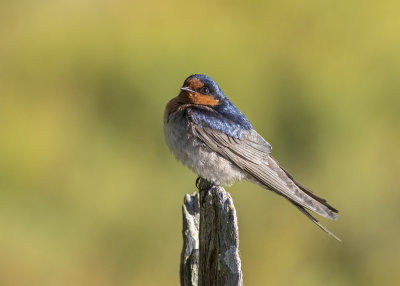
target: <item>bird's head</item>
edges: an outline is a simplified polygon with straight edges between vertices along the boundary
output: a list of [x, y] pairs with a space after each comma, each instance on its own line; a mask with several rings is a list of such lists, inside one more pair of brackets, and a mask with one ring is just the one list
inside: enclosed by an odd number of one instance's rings
[[214, 80], [207, 76], [202, 74], [195, 74], [188, 77], [184, 82], [180, 92], [179, 97], [182, 102], [190, 104], [203, 105], [214, 107], [220, 104], [226, 97], [221, 90]]

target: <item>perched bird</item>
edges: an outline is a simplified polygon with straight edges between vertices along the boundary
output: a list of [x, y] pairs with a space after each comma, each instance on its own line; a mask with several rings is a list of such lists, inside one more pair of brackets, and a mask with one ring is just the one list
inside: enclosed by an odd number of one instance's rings
[[169, 101], [166, 107], [164, 115], [164, 132], [166, 143], [177, 159], [202, 178], [216, 185], [228, 185], [244, 179], [272, 191], [288, 200], [317, 225], [335, 238], [340, 241], [337, 237], [321, 224], [306, 209], [316, 213], [328, 219], [337, 220], [337, 210], [328, 204], [326, 200], [319, 197], [296, 181], [271, 155], [272, 146], [264, 138], [255, 131], [248, 120], [233, 104], [224, 94], [215, 81], [206, 75], [196, 74], [190, 76], [185, 80], [178, 96]]

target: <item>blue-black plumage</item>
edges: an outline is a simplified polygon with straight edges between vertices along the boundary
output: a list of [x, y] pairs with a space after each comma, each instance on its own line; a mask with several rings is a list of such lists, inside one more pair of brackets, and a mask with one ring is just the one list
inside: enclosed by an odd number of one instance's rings
[[180, 161], [201, 177], [215, 184], [227, 185], [244, 179], [257, 184], [278, 194], [289, 200], [304, 214], [321, 228], [335, 238], [339, 239], [310, 214], [305, 210], [307, 209], [327, 218], [336, 220], [338, 211], [327, 203], [325, 199], [320, 198], [300, 184], [271, 156], [271, 145], [260, 135], [254, 130], [248, 120], [225, 95], [215, 81], [206, 75], [195, 74], [188, 77], [185, 81], [178, 96], [172, 99], [167, 105], [164, 116], [164, 133], [167, 144], [176, 157]]

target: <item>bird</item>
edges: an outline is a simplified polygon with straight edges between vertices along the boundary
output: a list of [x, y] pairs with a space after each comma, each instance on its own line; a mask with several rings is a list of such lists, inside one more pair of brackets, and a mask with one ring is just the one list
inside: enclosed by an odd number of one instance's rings
[[324, 199], [318, 196], [295, 180], [280, 164], [271, 154], [273, 148], [261, 135], [257, 133], [245, 115], [232, 103], [213, 79], [203, 74], [193, 74], [186, 78], [177, 96], [171, 99], [165, 107], [163, 122], [164, 135], [166, 143], [177, 159], [201, 178], [214, 185], [227, 186], [239, 181], [244, 180], [254, 183], [285, 198], [319, 227], [337, 240], [341, 241], [338, 237], [321, 224], [309, 211], [313, 212], [327, 219], [338, 220], [338, 210], [333, 207]]

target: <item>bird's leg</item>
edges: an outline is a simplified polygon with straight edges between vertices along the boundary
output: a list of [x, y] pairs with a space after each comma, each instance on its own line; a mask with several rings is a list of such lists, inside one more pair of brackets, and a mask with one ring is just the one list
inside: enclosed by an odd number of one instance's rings
[[198, 177], [195, 184], [199, 191], [199, 192], [206, 191], [210, 189], [214, 186], [214, 184], [210, 182], [203, 178], [199, 177]]
[[211, 188], [212, 184], [208, 182], [208, 181], [203, 178], [200, 177], [200, 176], [196, 179], [195, 183], [197, 190], [198, 188], [199, 193], [203, 191], [206, 191]]
[[201, 177], [198, 177], [195, 184], [198, 189], [200, 197], [200, 200], [201, 204], [204, 204], [204, 201], [209, 191], [212, 191], [213, 188], [219, 186]]

